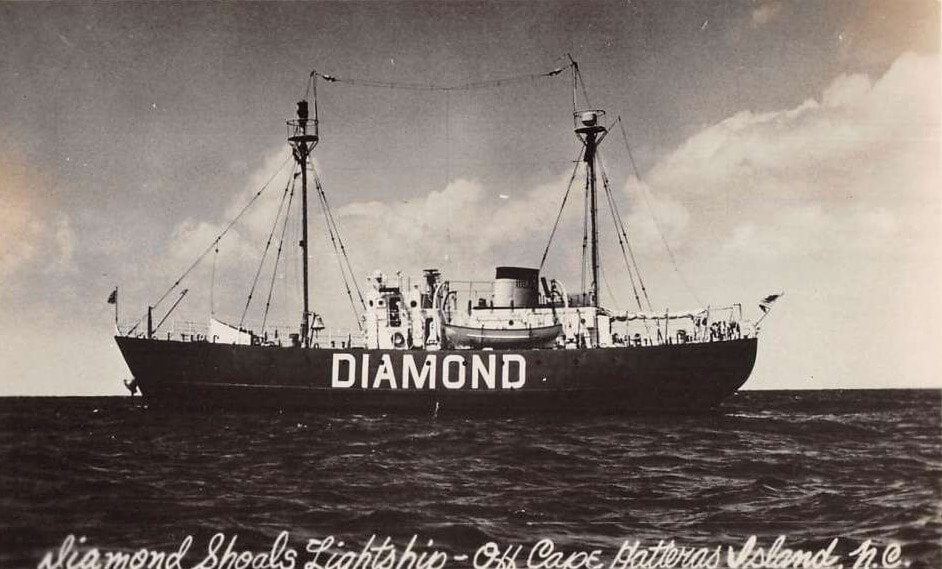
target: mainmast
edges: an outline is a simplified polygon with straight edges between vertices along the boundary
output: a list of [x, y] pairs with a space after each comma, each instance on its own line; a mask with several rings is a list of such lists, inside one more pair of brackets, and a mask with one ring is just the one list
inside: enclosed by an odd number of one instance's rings
[[300, 244], [302, 249], [303, 271], [303, 307], [302, 320], [300, 326], [300, 336], [303, 347], [310, 347], [311, 337], [311, 314], [309, 300], [309, 281], [307, 187], [307, 164], [310, 153], [318, 141], [318, 129], [316, 99], [315, 92], [314, 118], [310, 120], [307, 99], [297, 102], [297, 119], [287, 121], [288, 129], [288, 141], [292, 148], [294, 158], [300, 168], [302, 184], [302, 236]]
[[600, 274], [599, 237], [597, 218], [596, 165], [596, 150], [607, 132], [607, 129], [598, 123], [605, 113], [603, 110], [593, 109], [577, 111], [574, 114], [575, 131], [585, 146], [584, 158], [587, 174], [587, 189], [588, 193], [591, 240], [591, 255], [592, 275], [589, 293], [591, 306], [599, 307]]

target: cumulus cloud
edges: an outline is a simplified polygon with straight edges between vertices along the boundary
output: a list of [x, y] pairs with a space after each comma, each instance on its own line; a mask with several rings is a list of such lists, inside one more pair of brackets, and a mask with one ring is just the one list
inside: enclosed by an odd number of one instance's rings
[[[235, 251], [237, 257], [248, 255], [255, 249], [259, 236], [267, 235], [282, 196], [288, 186], [292, 173], [287, 150], [279, 149], [269, 153], [262, 165], [253, 173], [217, 219], [211, 220], [188, 218], [180, 222], [174, 230], [169, 246], [169, 263], [178, 265], [196, 259], [227, 227], [232, 220], [238, 219], [237, 224], [232, 227], [225, 237], [227, 248]], [[261, 191], [262, 195], [256, 196]]]
[[[441, 268], [452, 279], [487, 279], [496, 264], [538, 265], [570, 174], [561, 172], [556, 182], [503, 196], [474, 180], [456, 179], [441, 190], [409, 200], [354, 202], [334, 208], [333, 214], [353, 263], [354, 279], [363, 284], [368, 274], [378, 269], [391, 275], [400, 270], [405, 276], [419, 276], [424, 268]], [[220, 246], [219, 270], [251, 275], [256, 270], [277, 211], [278, 196], [288, 178], [284, 174], [273, 182], [274, 195], [269, 195], [227, 234]], [[340, 322], [349, 321], [346, 299], [333, 245], [329, 240], [323, 215], [312, 183], [309, 189], [310, 231], [312, 270], [316, 277], [311, 286], [317, 290], [317, 310]], [[177, 226], [167, 262], [179, 268], [197, 257], [226, 226], [227, 221], [209, 222], [190, 219]], [[285, 238], [285, 258], [278, 275], [279, 280], [295, 281], [298, 233], [297, 223], [291, 220]], [[558, 238], [581, 222], [581, 198], [576, 184], [562, 222], [563, 227]], [[252, 191], [247, 190], [234, 199], [226, 213], [234, 217], [251, 196]], [[244, 301], [246, 292], [245, 277], [229, 290], [230, 300]], [[271, 260], [276, 252], [281, 231], [279, 222], [265, 271], [270, 279]], [[291, 215], [297, 216], [300, 196], [296, 195]], [[328, 200], [333, 204], [335, 200], [325, 179]], [[217, 288], [217, 298], [224, 298], [227, 292]], [[329, 178], [329, 168], [321, 176]], [[268, 166], [278, 167], [270, 160]]]
[[[937, 82], [934, 58], [903, 55], [877, 82], [864, 75], [841, 75], [818, 96], [790, 109], [759, 113], [745, 110], [695, 134], [656, 164], [642, 182], [632, 179], [624, 186], [623, 211], [638, 248], [651, 254], [662, 252], [661, 233], [678, 248], [747, 251], [745, 234], [760, 244], [759, 232], [779, 232], [766, 240], [765, 254], [781, 256], [802, 249], [787, 245], [787, 238], [805, 238], [810, 230], [831, 232], [830, 242], [840, 234], [848, 245], [871, 244], [866, 235], [887, 239], [905, 239], [904, 231], [918, 231], [904, 223], [934, 197], [930, 187], [937, 181], [938, 90], [925, 88], [927, 82]], [[503, 262], [534, 263], [538, 258], [555, 215], [568, 174], [560, 171], [558, 180], [543, 187], [518, 190], [507, 200], [475, 180], [460, 179], [423, 197], [402, 201], [352, 202], [334, 211], [350, 246], [366, 267], [418, 269], [430, 264], [448, 265], [458, 271], [487, 270], [499, 255]], [[287, 179], [287, 169], [271, 183], [266, 203], [248, 213], [227, 239], [227, 249], [237, 251], [236, 258], [251, 257], [270, 230], [280, 192]], [[224, 227], [225, 223], [188, 220], [179, 225], [171, 250], [178, 261], [196, 257]], [[273, 153], [225, 213], [232, 218], [284, 160], [284, 153]], [[580, 197], [576, 187], [562, 229], [581, 233]], [[312, 231], [320, 231], [316, 207], [312, 204]]]
[[743, 111], [697, 133], [658, 163], [646, 177], [655, 202], [680, 211], [664, 218], [675, 242], [690, 249], [685, 261], [697, 269], [699, 284], [714, 297], [735, 289], [745, 298], [784, 288], [792, 292], [771, 323], [776, 328], [771, 360], [761, 360], [757, 376], [767, 378], [766, 387], [805, 376], [808, 387], [832, 386], [872, 382], [937, 385], [939, 367], [923, 331], [912, 326], [911, 318], [934, 321], [942, 316], [942, 307], [936, 293], [942, 277], [940, 254], [940, 114], [938, 57], [902, 55], [879, 79], [859, 74], [839, 76], [818, 96], [792, 108], [771, 112]]
[[[880, 211], [898, 221], [916, 212], [935, 197], [933, 185], [938, 182], [939, 113], [937, 59], [906, 54], [898, 60], [876, 83], [863, 75], [840, 76], [816, 99], [811, 99], [792, 109], [763, 113], [743, 111], [696, 134], [654, 167], [647, 178], [658, 199], [687, 208], [698, 207], [716, 215], [697, 215], [687, 236], [709, 229], [711, 237], [727, 239], [741, 222], [771, 224], [789, 207], [804, 208], [817, 203], [827, 215], [838, 216]], [[707, 229], [702, 225], [716, 221], [722, 216], [724, 224]]]
[[[560, 182], [517, 193], [512, 197], [502, 198], [475, 181], [462, 179], [453, 181], [445, 188], [420, 199], [390, 203], [366, 202], [349, 204], [337, 212], [353, 242], [366, 245], [374, 262], [387, 266], [399, 266], [414, 270], [435, 263], [466, 275], [472, 271], [489, 270], [499, 257], [503, 263], [538, 264], [542, 251], [539, 245], [547, 239], [559, 202], [547, 196], [561, 196], [566, 182], [560, 178]], [[575, 218], [577, 207], [569, 206], [567, 222]]]

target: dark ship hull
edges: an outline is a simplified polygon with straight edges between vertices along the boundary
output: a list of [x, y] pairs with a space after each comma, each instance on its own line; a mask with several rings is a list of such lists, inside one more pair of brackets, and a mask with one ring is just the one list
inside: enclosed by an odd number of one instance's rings
[[119, 336], [115, 339], [148, 404], [177, 408], [294, 409], [343, 413], [484, 414], [521, 415], [534, 413], [559, 415], [702, 410], [713, 408], [737, 390], [748, 379], [756, 359], [756, 338], [625, 348], [489, 350], [355, 350], [315, 349], [156, 340]]

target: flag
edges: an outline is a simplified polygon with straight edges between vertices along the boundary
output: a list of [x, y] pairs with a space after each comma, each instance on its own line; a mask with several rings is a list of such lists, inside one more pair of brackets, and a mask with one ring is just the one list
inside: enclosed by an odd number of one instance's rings
[[760, 310], [764, 313], [766, 313], [770, 310], [771, 306], [783, 293], [773, 294], [763, 298], [759, 305]]
[[117, 286], [110, 294], [107, 300], [108, 305], [109, 304], [117, 304], [118, 295], [118, 291]]

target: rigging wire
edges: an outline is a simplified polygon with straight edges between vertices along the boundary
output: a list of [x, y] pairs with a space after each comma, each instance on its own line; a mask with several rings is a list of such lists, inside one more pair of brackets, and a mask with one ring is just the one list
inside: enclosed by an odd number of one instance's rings
[[606, 290], [611, 298], [616, 310], [621, 311], [620, 304], [610, 285], [603, 267], [600, 266], [600, 273]]
[[343, 282], [357, 323], [358, 329], [362, 330], [362, 324], [358, 308], [353, 296], [349, 283], [343, 260], [346, 259], [348, 268], [350, 272], [350, 277], [354, 282], [354, 287], [356, 288], [361, 308], [365, 310], [365, 303], [360, 290], [356, 282], [355, 276], [350, 266], [349, 259], [344, 248], [337, 228], [334, 221], [321, 183], [315, 169], [312, 167], [313, 176], [324, 215], [326, 224], [331, 242], [334, 249]]
[[272, 275], [266, 301], [264, 313], [261, 328], [262, 333], [264, 333], [271, 303], [271, 299], [275, 283], [280, 259], [282, 254], [286, 231], [290, 217], [290, 213], [296, 186], [296, 176], [292, 175], [290, 183], [291, 187], [286, 209], [285, 210], [284, 219], [278, 247], [275, 258], [272, 271]]
[[637, 279], [649, 310], [653, 310], [640, 269], [637, 263], [624, 222], [619, 210], [600, 156], [599, 161], [599, 168], [613, 221], [621, 250], [629, 273], [633, 290], [639, 310], [643, 310], [632, 273], [632, 269]]
[[[290, 153], [275, 171], [237, 214], [216, 237], [210, 244], [182, 274], [161, 296], [156, 303], [151, 306], [151, 309], [158, 307], [167, 297], [172, 291], [176, 289], [189, 274], [205, 257], [208, 253], [218, 246], [218, 243], [232, 228], [258, 199], [271, 183], [283, 169], [288, 162], [292, 158]], [[140, 325], [143, 320], [148, 316], [146, 312], [129, 331], [128, 335], [134, 332]]]
[[153, 306], [155, 309], [164, 300], [199, 263], [213, 248], [216, 243], [223, 238], [257, 200], [281, 171], [291, 158], [289, 155], [279, 167], [230, 222], [226, 226], [223, 230], [210, 245], [184, 272], [158, 300]]
[[293, 186], [294, 180], [293, 174], [287, 182], [272, 224], [271, 230], [268, 237], [256, 272], [242, 313], [240, 317], [238, 328], [241, 329], [251, 302], [262, 270], [276, 230], [289, 190]]
[[368, 79], [347, 78], [328, 74], [313, 70], [310, 75], [319, 77], [328, 83], [344, 83], [356, 86], [419, 91], [439, 91], [443, 92], [456, 91], [463, 91], [490, 88], [525, 82], [546, 77], [555, 77], [574, 65], [570, 64], [547, 72], [524, 74], [497, 79], [480, 81], [451, 85], [441, 85], [420, 83], [380, 81]]
[[552, 242], [557, 230], [574, 181], [585, 150], [584, 146], [580, 146], [580, 150], [575, 162], [574, 168], [567, 185], [567, 187], [551, 232], [540, 262], [539, 270], [542, 271]]
[[618, 225], [612, 204], [611, 198], [607, 192], [606, 192], [609, 202], [609, 208], [612, 212], [613, 222], [615, 225], [616, 233], [624, 261], [626, 266], [633, 295], [639, 310], [643, 311], [644, 309], [642, 305], [635, 280], [634, 271], [633, 271], [626, 252], [626, 247], [621, 234], [621, 230]]
[[[312, 71], [306, 86], [305, 99], [317, 77], [329, 83], [344, 83], [361, 86], [422, 91], [441, 91], [447, 94], [451, 92], [496, 87], [558, 75], [568, 69], [572, 69], [573, 97], [573, 110], [577, 109], [577, 91], [579, 86], [586, 105], [590, 105], [586, 87], [577, 63], [567, 54], [570, 64], [544, 73], [525, 74], [493, 80], [472, 82], [454, 85], [386, 82], [351, 78], [343, 78]], [[355, 315], [359, 317], [358, 310], [348, 279], [348, 273], [353, 282], [361, 309], [365, 309], [365, 303], [348, 255], [319, 178], [314, 170], [314, 179], [325, 217], [327, 227], [350, 303]], [[627, 232], [600, 158], [599, 166], [623, 257], [637, 304], [642, 307], [634, 277], [636, 275], [649, 310], [653, 310]], [[288, 216], [295, 190], [295, 180], [292, 176], [284, 191], [238, 326], [243, 324], [274, 236], [290, 188], [290, 194], [267, 298], [262, 330], [267, 320], [273, 288], [289, 222]], [[210, 295], [211, 311], [214, 315], [214, 297], [215, 275], [220, 241], [267, 188], [289, 160], [290, 155], [272, 176], [230, 222], [205, 251], [196, 259], [158, 300], [154, 308], [160, 305], [203, 259], [210, 251], [215, 250]], [[584, 146], [580, 151], [540, 263], [541, 271], [544, 266], [585, 150]], [[660, 237], [667, 251], [674, 269], [694, 298], [700, 301], [682, 272], [659, 224], [642, 183], [642, 193]], [[582, 289], [584, 295], [587, 275], [588, 219], [589, 180], [586, 180], [582, 256]], [[620, 115], [617, 119], [636, 180], [642, 181], [629, 145], [623, 121]], [[607, 280], [604, 281], [609, 293], [615, 299]], [[140, 325], [140, 319], [131, 332]]]
[[219, 242], [218, 238], [215, 242], [214, 253], [211, 275], [210, 297], [211, 311], [211, 317], [215, 317], [215, 313], [214, 294], [215, 284], [216, 268], [219, 251]]
[[[625, 226], [603, 165], [601, 153], [598, 157], [599, 172], [602, 178], [604, 187], [622, 255], [629, 277], [633, 294], [639, 310], [644, 311], [635, 281], [636, 276], [649, 311], [653, 313], [653, 308], [639, 267], [636, 260]], [[650, 328], [646, 319], [643, 323], [649, 341], [651, 338]]]
[[340, 250], [344, 259], [347, 270], [353, 282], [361, 308], [365, 311], [366, 305], [361, 289], [357, 283], [354, 271], [344, 244], [339, 227], [333, 215], [333, 211], [328, 202], [319, 177], [312, 165], [312, 171], [315, 182], [317, 188], [324, 206], [327, 217], [334, 230]]
[[[295, 248], [295, 252], [292, 256], [294, 263], [293, 262], [294, 282], [294, 290], [296, 295], [299, 295], [303, 288], [301, 271], [302, 259], [299, 248]], [[301, 237], [301, 223], [297, 216], [291, 220], [291, 232], [293, 236], [292, 241], [295, 243], [300, 243]]]
[[619, 116], [616, 121], [619, 125], [622, 136], [633, 172], [641, 187], [641, 194], [650, 213], [653, 223], [666, 250], [674, 270], [687, 290], [696, 301], [698, 305], [704, 305], [681, 270], [674, 254], [661, 228], [656, 215], [649, 199], [647, 185], [641, 177], [632, 153], [622, 118]]
[[[436, 91], [446, 93], [446, 142], [449, 135], [449, 126], [447, 117], [450, 101], [447, 97], [450, 92], [483, 89], [503, 86], [557, 76], [569, 69], [573, 69], [574, 97], [577, 77], [581, 81], [577, 65], [570, 55], [566, 54], [569, 64], [541, 73], [522, 74], [491, 80], [478, 81], [449, 85], [425, 83], [381, 81], [332, 75], [316, 70], [311, 71], [310, 79], [306, 84], [305, 97], [310, 93], [313, 82], [318, 78], [328, 83], [343, 83], [355, 86], [416, 91]], [[321, 187], [318, 189], [325, 207], [325, 214], [328, 218], [328, 227], [335, 250], [339, 241], [340, 250], [357, 292], [361, 308], [366, 309], [363, 297], [353, 271], [336, 223]], [[540, 267], [542, 268], [545, 263], [549, 248], [558, 227], [562, 212], [562, 206], [542, 257]], [[563, 207], [568, 197], [578, 166], [578, 158], [563, 201]], [[346, 273], [341, 265], [341, 274], [346, 282]], [[451, 162], [446, 159], [446, 180], [448, 175], [448, 166]], [[353, 305], [352, 294], [348, 286], [348, 294]], [[335, 232], [338, 242], [333, 242]], [[583, 82], [582, 89], [585, 96], [585, 86]], [[580, 149], [580, 158], [584, 149]], [[354, 304], [354, 312], [358, 311]]]
[[587, 93], [586, 87], [577, 63], [572, 59], [571, 55], [567, 53], [566, 56], [570, 62], [569, 66], [572, 70], [572, 88], [573, 92], [572, 97], [573, 111], [574, 115], [578, 109], [577, 102], [577, 90], [580, 84], [586, 107], [591, 106]]

